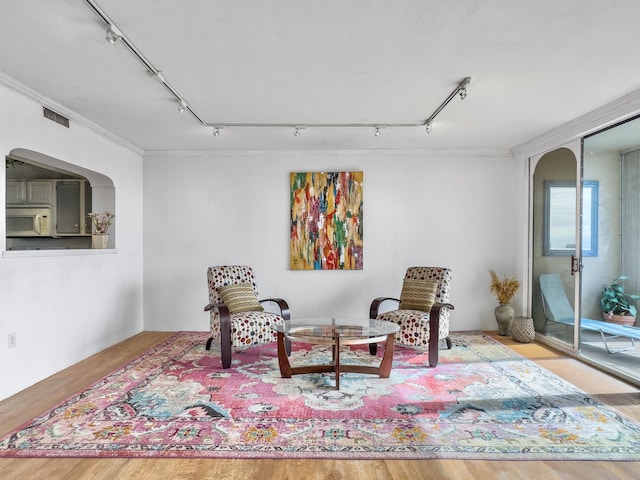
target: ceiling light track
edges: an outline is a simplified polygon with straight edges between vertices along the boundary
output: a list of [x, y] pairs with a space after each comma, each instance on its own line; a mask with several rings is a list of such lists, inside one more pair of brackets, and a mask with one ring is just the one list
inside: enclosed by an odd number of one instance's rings
[[433, 126], [433, 122], [436, 117], [451, 101], [456, 95], [460, 95], [461, 100], [465, 99], [467, 95], [467, 87], [471, 81], [471, 77], [465, 77], [438, 108], [434, 111], [428, 119], [423, 124], [427, 132], [427, 133], [431, 133]]
[[217, 122], [213, 123], [208, 123], [207, 126], [212, 127], [216, 125], [223, 125], [229, 127], [253, 127], [292, 128], [302, 125], [306, 126], [308, 128], [368, 128], [375, 129], [377, 126], [381, 129], [385, 127], [422, 127], [424, 123], [383, 123], [306, 123], [302, 124], [298, 123], [232, 123]]
[[219, 136], [225, 127], [239, 128], [244, 127], [252, 127], [256, 128], [265, 127], [294, 129], [294, 135], [299, 136], [305, 128], [373, 128], [375, 136], [380, 136], [383, 128], [425, 127], [428, 134], [432, 131], [433, 121], [436, 117], [457, 94], [463, 99], [467, 96], [467, 87], [470, 83], [472, 77], [465, 77], [447, 98], [431, 115], [425, 122], [420, 123], [307, 123], [303, 125], [294, 123], [245, 123], [219, 122], [211, 123], [204, 121], [184, 98], [169, 82], [164, 73], [156, 68], [135, 46], [115, 24], [94, 0], [84, 0], [87, 4], [101, 19], [107, 25], [106, 38], [114, 47], [118, 42], [122, 42], [130, 51], [144, 66], [150, 74], [158, 79], [177, 101], [179, 106], [178, 110], [182, 114], [186, 109], [204, 126], [212, 128], [215, 136]]
[[94, 0], [85, 0], [92, 10], [104, 21], [107, 26], [107, 39], [113, 46], [120, 40], [130, 51], [144, 66], [151, 75], [156, 76], [169, 92], [175, 97], [179, 104], [181, 114], [184, 110], [188, 110], [202, 125], [207, 126], [207, 124], [192, 108], [168, 81], [161, 71], [156, 68], [135, 46], [122, 32], [100, 7], [96, 4]]

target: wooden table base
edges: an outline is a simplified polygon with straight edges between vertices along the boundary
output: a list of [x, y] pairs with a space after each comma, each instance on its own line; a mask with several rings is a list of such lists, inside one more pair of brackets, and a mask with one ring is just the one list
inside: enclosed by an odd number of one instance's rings
[[286, 352], [285, 345], [285, 335], [279, 331], [277, 334], [278, 358], [281, 375], [284, 378], [290, 378], [294, 375], [312, 373], [322, 373], [335, 372], [336, 382], [336, 389], [339, 389], [340, 373], [355, 373], [372, 374], [377, 375], [381, 378], [389, 378], [391, 370], [393, 359], [394, 340], [395, 334], [387, 335], [385, 351], [383, 357], [379, 366], [354, 365], [350, 364], [340, 365], [340, 336], [336, 335], [333, 339], [333, 362], [330, 364], [312, 365], [297, 367], [292, 367]]

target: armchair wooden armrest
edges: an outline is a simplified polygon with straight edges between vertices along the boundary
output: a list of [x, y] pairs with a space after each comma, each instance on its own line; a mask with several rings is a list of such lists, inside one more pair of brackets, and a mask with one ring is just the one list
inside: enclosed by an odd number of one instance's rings
[[399, 304], [400, 300], [398, 298], [390, 297], [376, 297], [372, 302], [370, 307], [369, 318], [374, 319], [378, 317], [380, 306], [386, 301], [394, 301]]
[[225, 304], [219, 303], [210, 303], [204, 307], [204, 311], [209, 311], [215, 308], [223, 307], [228, 309]]
[[[439, 331], [440, 313], [443, 307], [454, 311], [454, 306], [449, 303], [440, 303], [436, 302], [433, 305], [429, 313], [430, 316], [429, 321], [429, 348], [428, 352], [429, 358], [429, 366], [434, 367], [438, 364], [439, 350]], [[451, 350], [452, 343], [450, 338], [446, 337], [447, 348]]]
[[[223, 368], [229, 368], [231, 363], [231, 332], [230, 313], [227, 305], [223, 303], [211, 303], [204, 307], [204, 311], [210, 311], [214, 309], [218, 310], [220, 322], [221, 359], [222, 359]], [[214, 337], [210, 337], [207, 341], [205, 348], [209, 351], [213, 338]]]
[[[267, 298], [258, 301], [261, 303], [266, 302], [271, 302], [277, 304], [280, 311], [280, 315], [285, 322], [289, 322], [290, 318], [290, 312], [288, 304], [285, 299], [279, 298]], [[291, 353], [291, 341], [285, 338], [285, 350], [288, 357]]]
[[280, 311], [280, 316], [286, 321], [290, 320], [290, 312], [288, 304], [284, 299], [280, 298], [266, 298], [258, 301], [262, 304], [262, 303], [266, 302], [271, 302], [277, 304]]

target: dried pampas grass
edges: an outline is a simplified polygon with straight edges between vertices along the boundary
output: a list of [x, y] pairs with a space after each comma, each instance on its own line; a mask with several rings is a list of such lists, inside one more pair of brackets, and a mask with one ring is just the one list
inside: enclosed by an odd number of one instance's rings
[[519, 289], [520, 283], [516, 278], [512, 278], [500, 280], [497, 274], [492, 269], [490, 272], [491, 278], [490, 291], [497, 299], [500, 304], [508, 304]]

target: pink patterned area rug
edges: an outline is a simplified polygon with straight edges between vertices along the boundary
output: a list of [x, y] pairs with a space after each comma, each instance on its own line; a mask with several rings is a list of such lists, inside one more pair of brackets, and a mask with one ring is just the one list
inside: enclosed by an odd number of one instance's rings
[[[479, 332], [453, 332], [453, 350], [442, 350], [439, 366], [429, 369], [426, 352], [397, 345], [390, 379], [351, 373], [342, 375], [340, 391], [334, 389], [334, 378], [327, 374], [298, 375], [290, 379], [280, 378], [274, 343], [235, 352], [232, 369], [222, 370], [217, 352], [204, 350], [207, 333], [181, 332], [0, 440], [0, 457], [129, 457], [422, 459], [433, 458], [523, 460], [640, 460], [640, 425]], [[330, 359], [328, 348], [294, 343], [292, 365], [311, 364]], [[371, 357], [366, 348], [355, 347], [345, 352], [343, 362], [377, 363], [381, 357]]]

